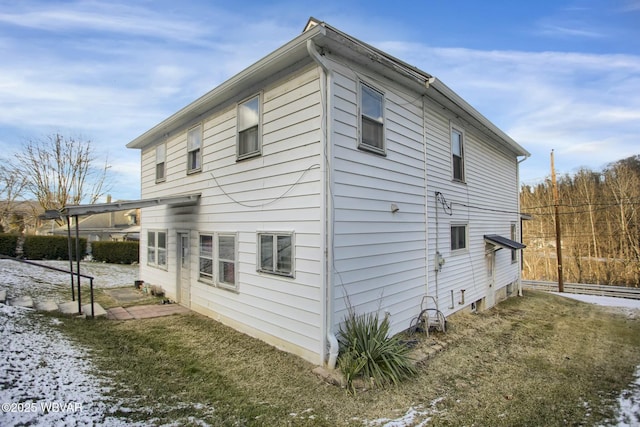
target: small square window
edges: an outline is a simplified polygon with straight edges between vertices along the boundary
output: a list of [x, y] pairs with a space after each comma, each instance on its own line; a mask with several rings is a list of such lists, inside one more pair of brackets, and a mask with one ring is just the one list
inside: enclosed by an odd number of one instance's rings
[[258, 95], [238, 105], [237, 117], [238, 115], [237, 158], [242, 159], [254, 156], [259, 155], [261, 151], [260, 130], [260, 96]]
[[453, 179], [459, 181], [464, 181], [465, 177], [464, 170], [464, 133], [454, 128], [451, 128], [451, 141], [452, 159]]
[[156, 159], [156, 182], [160, 182], [166, 180], [166, 170], [165, 166], [166, 162], [166, 147], [164, 143], [156, 147], [156, 153], [155, 151]]
[[378, 91], [365, 84], [360, 84], [360, 109], [361, 113], [360, 122], [360, 139], [359, 148], [376, 152], [380, 154], [385, 154], [384, 133], [384, 95]]
[[261, 233], [259, 236], [259, 252], [258, 256], [259, 260], [259, 271], [288, 276], [293, 277], [293, 236], [290, 234], [281, 234]]
[[467, 225], [452, 225], [451, 228], [451, 250], [453, 251], [458, 250], [462, 250], [467, 248]]
[[188, 131], [187, 138], [187, 172], [189, 173], [199, 171], [201, 170], [201, 161], [202, 129], [202, 125], [198, 125]]

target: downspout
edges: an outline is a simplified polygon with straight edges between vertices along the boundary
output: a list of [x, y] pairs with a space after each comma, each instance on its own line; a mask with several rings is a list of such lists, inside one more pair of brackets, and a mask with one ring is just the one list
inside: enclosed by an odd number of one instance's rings
[[331, 190], [329, 141], [330, 117], [329, 111], [330, 99], [329, 84], [331, 80], [331, 70], [328, 66], [312, 40], [307, 40], [306, 44], [307, 50], [312, 59], [318, 64], [323, 71], [324, 81], [324, 104], [322, 107], [324, 110], [324, 115], [323, 146], [321, 151], [324, 158], [323, 164], [325, 172], [324, 176], [325, 218], [325, 250], [324, 283], [326, 300], [324, 306], [324, 328], [328, 345], [328, 356], [323, 352], [323, 360], [329, 369], [335, 369], [339, 350], [339, 343], [333, 331], [333, 306], [334, 290], [332, 284], [333, 230], [333, 221], [331, 197]]
[[[529, 158], [531, 154], [526, 154], [521, 160], [517, 160], [516, 167], [517, 196], [517, 211], [519, 216], [517, 224], [520, 224], [520, 234], [522, 237], [522, 219], [520, 209], [520, 190], [519, 167], [521, 163]], [[522, 272], [523, 258], [524, 254], [520, 249], [520, 263], [518, 275], [518, 289], [517, 294], [519, 297], [523, 297], [522, 286]]]

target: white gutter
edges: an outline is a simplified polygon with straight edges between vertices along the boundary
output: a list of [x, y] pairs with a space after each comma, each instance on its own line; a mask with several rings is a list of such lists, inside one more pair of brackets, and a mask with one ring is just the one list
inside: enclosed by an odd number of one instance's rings
[[323, 360], [329, 369], [335, 369], [340, 346], [333, 330], [333, 306], [334, 290], [332, 285], [333, 229], [332, 201], [331, 196], [330, 155], [329, 133], [331, 120], [330, 115], [330, 94], [331, 70], [322, 56], [318, 51], [314, 42], [310, 38], [306, 43], [308, 53], [323, 71], [324, 81], [324, 94], [322, 98], [324, 113], [323, 142], [322, 152], [324, 171], [324, 200], [325, 206], [324, 217], [325, 253], [325, 262], [323, 276], [324, 296], [326, 300], [323, 306], [324, 313], [323, 320], [323, 331], [328, 344], [328, 355], [324, 352], [325, 348], [323, 344]]

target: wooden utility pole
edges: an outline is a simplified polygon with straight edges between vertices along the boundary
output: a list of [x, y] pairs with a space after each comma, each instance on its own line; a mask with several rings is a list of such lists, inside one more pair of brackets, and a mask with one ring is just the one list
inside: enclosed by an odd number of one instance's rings
[[559, 211], [559, 199], [556, 178], [554, 162], [554, 152], [552, 149], [551, 154], [551, 169], [552, 185], [554, 201], [555, 218], [556, 240], [557, 263], [558, 277], [558, 292], [564, 292], [563, 272], [562, 263], [562, 255], [561, 232], [561, 225]]

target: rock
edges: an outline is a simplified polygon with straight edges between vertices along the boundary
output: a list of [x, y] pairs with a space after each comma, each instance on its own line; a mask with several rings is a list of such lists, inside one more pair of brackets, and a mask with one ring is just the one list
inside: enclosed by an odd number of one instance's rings
[[29, 296], [19, 296], [21, 297], [12, 298], [10, 301], [10, 305], [15, 306], [32, 308], [34, 306], [33, 299]]
[[[94, 316], [97, 317], [102, 316], [106, 316], [107, 314], [106, 310], [99, 304], [98, 303], [94, 303]], [[82, 306], [82, 311], [84, 315], [88, 318], [92, 317], [91, 316], [91, 304], [87, 304]]]
[[48, 311], [46, 312], [58, 310], [58, 305], [54, 300], [50, 299], [45, 299], [47, 300], [41, 300], [36, 302], [34, 307], [38, 310], [43, 311]]
[[69, 301], [71, 302], [59, 303], [58, 305], [58, 309], [61, 313], [66, 314], [78, 314], [78, 305], [77, 301]]
[[0, 290], [0, 301], [1, 303], [5, 303], [6, 301], [6, 290]]

